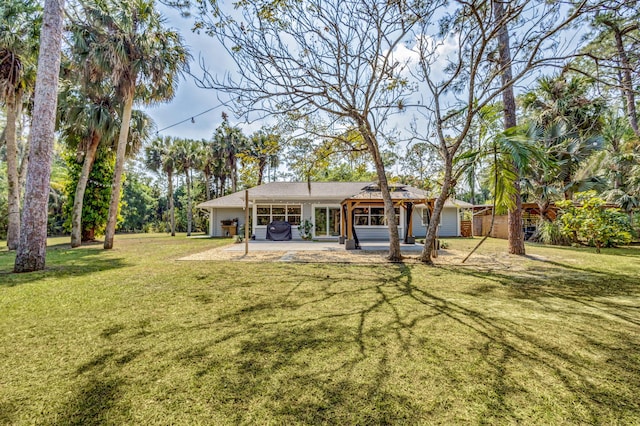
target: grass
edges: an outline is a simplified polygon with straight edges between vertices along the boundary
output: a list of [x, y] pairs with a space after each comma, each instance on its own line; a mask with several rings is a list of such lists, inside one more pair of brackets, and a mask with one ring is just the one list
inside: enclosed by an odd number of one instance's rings
[[[640, 424], [640, 248], [608, 249], [598, 256], [592, 250], [528, 245], [528, 258], [504, 257], [505, 241], [489, 240], [479, 251], [499, 257], [505, 268], [409, 265], [361, 265], [177, 261], [180, 257], [231, 242], [227, 240], [173, 238], [159, 235], [118, 236], [113, 251], [103, 251], [99, 245], [70, 250], [64, 240], [52, 239], [46, 272], [12, 275], [13, 254], [0, 250], [0, 423], [79, 425], [104, 424], [460, 424]], [[450, 249], [468, 250], [477, 240], [449, 240]]]

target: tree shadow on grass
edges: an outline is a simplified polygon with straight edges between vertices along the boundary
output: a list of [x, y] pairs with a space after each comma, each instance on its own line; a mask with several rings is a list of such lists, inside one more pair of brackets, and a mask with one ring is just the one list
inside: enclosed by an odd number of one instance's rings
[[80, 379], [80, 385], [74, 388], [72, 396], [64, 403], [56, 417], [55, 423], [62, 425], [99, 425], [112, 422], [118, 418], [126, 419], [129, 405], [122, 402], [122, 397], [125, 392], [122, 388], [127, 384], [119, 370], [138, 357], [143, 352], [138, 350], [117, 350], [113, 348], [108, 348], [91, 359], [78, 366], [75, 373]]
[[640, 308], [637, 303], [640, 298], [640, 278], [632, 274], [616, 273], [609, 271], [603, 272], [593, 268], [581, 267], [560, 262], [545, 260], [543, 269], [532, 266], [525, 270], [511, 271], [482, 271], [469, 268], [446, 268], [453, 272], [478, 278], [508, 287], [513, 294], [513, 298], [538, 301], [544, 307], [543, 301], [550, 298], [557, 298], [580, 305], [588, 312], [595, 312], [613, 316], [621, 320], [640, 326]]
[[52, 253], [48, 251], [46, 266], [44, 270], [26, 273], [13, 273], [13, 262], [3, 270], [0, 269], [0, 287], [9, 287], [36, 282], [49, 277], [62, 279], [78, 276], [82, 276], [102, 271], [122, 268], [128, 265], [127, 259], [123, 258], [104, 257], [104, 251], [100, 251], [93, 249], [68, 249]]
[[109, 423], [110, 413], [117, 405], [119, 413], [123, 411], [123, 407], [119, 402], [121, 395], [121, 388], [125, 382], [121, 379], [107, 376], [105, 377], [93, 376], [86, 381], [83, 386], [76, 390], [76, 395], [70, 400], [56, 419], [56, 424], [63, 425], [101, 425]]
[[635, 274], [618, 273], [610, 271], [603, 271], [587, 267], [581, 267], [557, 261], [532, 259], [540, 263], [542, 267], [537, 268], [535, 264], [525, 269], [506, 269], [484, 270], [471, 267], [451, 266], [440, 266], [440, 268], [455, 273], [473, 276], [510, 287], [526, 296], [535, 297], [537, 293], [545, 295], [551, 293], [561, 296], [577, 295], [583, 297], [599, 297], [640, 294], [639, 277]]
[[[597, 255], [599, 257], [604, 258], [608, 255], [640, 258], [640, 247], [636, 245], [627, 245], [629, 246], [609, 247], [602, 248], [602, 253]], [[546, 248], [561, 251], [565, 251], [569, 254], [577, 252], [596, 254], [595, 247], [582, 246], [578, 248], [569, 246], [546, 245], [541, 243], [527, 243], [535, 247]]]
[[[456, 286], [455, 277], [476, 278], [482, 291], [441, 292], [423, 274], [422, 265], [400, 265], [362, 268], [348, 267], [338, 281], [330, 277], [338, 274], [319, 267], [265, 291], [264, 283], [255, 282], [255, 297], [243, 297], [243, 303], [226, 310], [214, 282], [210, 290], [199, 283], [197, 305], [204, 299], [217, 315], [192, 321], [188, 327], [160, 327], [145, 335], [134, 334], [130, 324], [112, 324], [98, 334], [113, 345], [78, 366], [75, 373], [83, 383], [61, 411], [62, 424], [95, 424], [130, 408], [121, 399], [126, 383], [119, 369], [139, 356], [135, 350], [123, 353], [121, 347], [163, 347], [153, 354], [159, 363], [191, 373], [167, 385], [167, 393], [192, 392], [187, 399], [195, 399], [228, 423], [325, 424], [523, 423], [631, 423], [629, 419], [640, 418], [640, 406], [635, 396], [640, 392], [640, 379], [636, 369], [640, 361], [640, 342], [633, 322], [625, 322], [607, 312], [594, 319], [594, 309], [572, 309], [596, 297], [634, 294], [634, 286], [626, 284], [605, 290], [606, 274], [578, 269], [590, 279], [561, 285], [555, 281], [573, 271], [565, 265], [553, 265], [550, 281], [534, 274], [534, 282], [517, 272], [497, 274], [463, 268], [429, 269], [433, 274], [453, 274], [452, 287]], [[545, 328], [519, 314], [551, 314], [555, 311], [571, 310], [570, 323], [559, 327], [562, 338], [545, 334]], [[501, 315], [489, 306], [493, 301], [491, 291], [507, 287], [513, 295], [515, 314]], [[564, 301], [561, 307], [545, 307], [549, 294]], [[180, 335], [186, 335], [179, 345], [163, 345]], [[626, 312], [631, 320], [638, 320], [638, 310]], [[196, 383], [193, 389], [180, 388], [182, 382]], [[610, 300], [608, 310], [614, 310], [617, 302]], [[623, 282], [628, 276], [622, 274], [614, 279]], [[503, 303], [511, 301], [503, 295]]]
[[[566, 344], [560, 336], [549, 336], [531, 331], [527, 324], [492, 314], [484, 309], [470, 308], [461, 303], [439, 297], [423, 288], [419, 288], [408, 283], [408, 293], [417, 301], [436, 310], [487, 339], [487, 345], [498, 349], [503, 355], [490, 361], [495, 370], [488, 382], [493, 384], [495, 397], [487, 407], [487, 419], [503, 420], [506, 416], [516, 421], [521, 421], [504, 401], [507, 389], [528, 393], [526, 388], [516, 388], [506, 377], [510, 364], [545, 371], [555, 380], [559, 380], [567, 395], [562, 398], [573, 400], [575, 408], [568, 418], [571, 422], [608, 423], [640, 418], [640, 403], [635, 396], [640, 390], [640, 377], [634, 371], [640, 360], [637, 327], [640, 323], [640, 312], [637, 307], [610, 301], [595, 301], [599, 297], [631, 296], [638, 300], [639, 286], [625, 274], [611, 274], [549, 261], [554, 267], [545, 269], [545, 274], [524, 277], [518, 274], [474, 271], [462, 268], [449, 268], [452, 272], [476, 277], [509, 287], [515, 296], [514, 303], [521, 299], [540, 302], [531, 314], [557, 314], [557, 321], [565, 317], [572, 323], [559, 328], [570, 337]], [[555, 306], [547, 307], [546, 299], [555, 298], [563, 301], [562, 309]], [[584, 354], [596, 353], [607, 360], [604, 364]], [[583, 341], [576, 347], [572, 346], [573, 340]], [[489, 290], [491, 286], [483, 284], [483, 291]]]
[[[324, 321], [298, 327], [274, 328], [240, 336], [238, 353], [225, 358], [211, 356], [211, 348], [207, 345], [181, 352], [178, 358], [182, 363], [197, 367], [195, 374], [196, 379], [208, 384], [211, 393], [208, 397], [212, 410], [222, 414], [232, 423], [322, 424], [369, 424], [418, 423], [424, 411], [409, 395], [384, 386], [389, 377], [388, 359], [384, 356], [371, 358], [372, 368], [360, 375], [354, 372], [365, 360], [358, 351], [353, 351], [353, 329]], [[269, 414], [266, 418], [255, 418], [250, 408], [258, 405]], [[331, 353], [331, 359], [325, 360], [327, 365], [318, 365], [315, 353]]]
[[[185, 348], [177, 354], [176, 361], [194, 367], [194, 376], [211, 390], [211, 409], [224, 415], [232, 423], [250, 423], [256, 421], [250, 408], [257, 405], [270, 414], [259, 420], [277, 423], [387, 424], [400, 423], [416, 424], [427, 416], [423, 404], [400, 386], [394, 388], [390, 351], [384, 347], [386, 340], [395, 340], [394, 346], [399, 344], [402, 352], [409, 352], [418, 344], [411, 340], [412, 328], [419, 320], [429, 318], [433, 313], [414, 316], [408, 321], [394, 303], [405, 295], [397, 286], [395, 276], [378, 280], [359, 289], [333, 288], [324, 271], [318, 269], [316, 298], [309, 299], [309, 290], [301, 289], [299, 283], [292, 283], [291, 288], [278, 297], [261, 300], [219, 317], [213, 329], [226, 329], [228, 325], [256, 321], [256, 316], [264, 318], [259, 324], [240, 333], [229, 332], [201, 344]], [[366, 298], [368, 303], [342, 310], [331, 307], [345, 297], [354, 300]], [[369, 321], [383, 312], [393, 318], [385, 327], [372, 326]], [[301, 311], [308, 313], [294, 318], [278, 319], [279, 311]], [[235, 347], [237, 351], [222, 356], [218, 353], [219, 345]], [[302, 301], [295, 298], [295, 292], [303, 295]], [[316, 308], [325, 304], [328, 309]]]
[[0, 401], [0, 424], [4, 424], [8, 425], [16, 423], [15, 417], [15, 413], [17, 410], [16, 404], [12, 402], [6, 401]]
[[[466, 295], [467, 299], [443, 297], [429, 290], [429, 282], [414, 283], [413, 272], [416, 266], [398, 265], [369, 282], [354, 289], [336, 289], [319, 274], [316, 298], [296, 300], [295, 294], [304, 290], [295, 285], [280, 298], [263, 299], [219, 319], [218, 327], [250, 322], [257, 325], [239, 333], [182, 350], [177, 359], [195, 368], [194, 377], [215, 389], [210, 396], [212, 410], [223, 413], [233, 423], [253, 422], [252, 409], [258, 405], [272, 422], [379, 424], [442, 421], [451, 405], [462, 411], [467, 404], [477, 406], [466, 418], [485, 423], [526, 421], [533, 412], [544, 420], [545, 410], [552, 410], [550, 421], [565, 419], [570, 423], [605, 423], [640, 418], [640, 406], [635, 396], [640, 390], [640, 380], [635, 373], [640, 343], [633, 333], [633, 323], [623, 330], [615, 331], [616, 322], [604, 317], [594, 324], [592, 312], [572, 312], [574, 324], [589, 324], [589, 330], [560, 328], [567, 342], [539, 333], [518, 316], [499, 316], [472, 299], [483, 295]], [[416, 371], [428, 377], [431, 370], [437, 370], [436, 383], [423, 382], [444, 394], [425, 401], [402, 389], [410, 384], [402, 376]], [[580, 292], [610, 295], [634, 292], [630, 284], [605, 291], [598, 283], [584, 285], [571, 281], [570, 291], [558, 291], [555, 297], [564, 299], [568, 304], [582, 303]], [[477, 357], [454, 359], [455, 350], [445, 336], [429, 334], [430, 325], [443, 325], [467, 336], [466, 349]], [[454, 274], [471, 275], [513, 288], [516, 303], [521, 303], [523, 279], [455, 268]], [[215, 346], [230, 343], [228, 356], [216, 355]], [[587, 271], [595, 282], [606, 278], [597, 271]], [[353, 300], [354, 306], [335, 308], [345, 299]], [[297, 316], [280, 316], [279, 311], [305, 312]], [[568, 273], [563, 264], [554, 274], [562, 276]], [[576, 349], [570, 344], [572, 340], [581, 340]], [[543, 296], [536, 287], [532, 297]], [[622, 275], [615, 278], [622, 282], [629, 277]], [[538, 277], [537, 288], [546, 281]], [[414, 363], [416, 358], [431, 361]], [[479, 388], [473, 393], [466, 388]]]

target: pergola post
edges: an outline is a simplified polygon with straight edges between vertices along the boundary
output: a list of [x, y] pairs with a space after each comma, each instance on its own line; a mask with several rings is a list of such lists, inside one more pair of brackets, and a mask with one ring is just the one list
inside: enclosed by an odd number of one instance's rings
[[412, 224], [413, 226], [413, 220], [412, 216], [413, 210], [413, 203], [406, 203], [405, 209], [407, 216], [405, 223], [406, 223], [405, 238], [404, 242], [407, 244], [415, 244], [415, 239], [413, 235]]
[[[384, 208], [384, 201], [380, 195], [375, 191], [371, 192], [365, 191], [341, 202], [342, 213], [341, 240], [341, 244], [344, 240], [346, 250], [352, 250], [360, 248], [358, 236], [355, 227], [355, 220], [354, 216], [355, 208], [361, 206], [364, 208], [380, 207]], [[404, 208], [407, 215], [405, 219], [404, 228], [405, 229], [404, 242], [410, 244], [415, 244], [415, 238], [413, 232], [413, 212], [416, 205], [425, 204], [432, 213], [433, 209], [433, 201], [425, 198], [423, 194], [401, 190], [397, 190], [398, 194], [392, 194], [392, 200], [394, 208]], [[365, 236], [369, 234], [364, 233]]]
[[340, 230], [341, 234], [340, 235], [339, 244], [344, 244], [346, 239], [346, 226], [347, 208], [346, 203], [342, 203], [341, 205], [340, 212], [341, 217], [340, 224]]
[[345, 250], [356, 250], [356, 244], [353, 233], [353, 207], [354, 203], [351, 201], [347, 201], [347, 238], [345, 242]]

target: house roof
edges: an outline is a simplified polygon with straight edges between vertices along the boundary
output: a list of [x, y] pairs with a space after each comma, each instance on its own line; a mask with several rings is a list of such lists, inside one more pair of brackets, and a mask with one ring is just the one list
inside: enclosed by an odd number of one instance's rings
[[[408, 201], [415, 200], [425, 200], [430, 197], [426, 191], [413, 187], [405, 185], [390, 185], [389, 189], [392, 200], [404, 200]], [[356, 195], [352, 194], [344, 198], [351, 200], [382, 200], [382, 194], [378, 184], [370, 184], [365, 187], [359, 192]]]
[[465, 209], [466, 208], [472, 208], [475, 206], [472, 204], [461, 200], [449, 198], [445, 201], [444, 207], [456, 207]]
[[[290, 200], [301, 200], [344, 199], [358, 193], [373, 183], [369, 182], [271, 182], [255, 187], [249, 189], [249, 200], [279, 202], [284, 202]], [[244, 207], [244, 191], [241, 191], [222, 197], [207, 201], [197, 205], [198, 208], [239, 207]]]
[[[381, 193], [376, 183], [368, 182], [271, 182], [256, 187], [250, 188], [249, 193], [250, 207], [253, 201], [281, 203], [288, 201], [320, 200], [371, 199], [381, 199]], [[197, 207], [202, 209], [217, 208], [243, 208], [245, 203], [244, 198], [245, 190], [198, 204]], [[421, 200], [430, 198], [426, 191], [406, 185], [392, 185], [390, 187], [392, 199], [397, 200], [408, 200], [417, 199]], [[448, 199], [445, 203], [445, 207], [469, 208], [473, 206], [463, 201], [452, 199]]]

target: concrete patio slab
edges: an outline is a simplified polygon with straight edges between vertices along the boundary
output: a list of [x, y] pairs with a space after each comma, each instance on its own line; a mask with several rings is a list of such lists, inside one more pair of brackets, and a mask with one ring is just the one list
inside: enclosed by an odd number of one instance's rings
[[[308, 251], [346, 251], [344, 245], [341, 245], [336, 241], [249, 241], [249, 252], [263, 251], [270, 252], [285, 252]], [[377, 252], [384, 251], [388, 251], [389, 243], [382, 241], [366, 241], [361, 243], [361, 250], [353, 250], [353, 252], [366, 251], [373, 251]], [[417, 253], [422, 251], [423, 246], [419, 244], [401, 244], [401, 252], [406, 253]], [[224, 248], [224, 251], [233, 252], [244, 252], [245, 248], [245, 243], [239, 243]]]
[[[178, 259], [180, 261], [223, 261], [259, 262], [312, 263], [328, 263], [370, 265], [391, 264], [395, 263], [387, 259], [388, 251], [388, 242], [380, 241], [363, 241], [361, 250], [347, 250], [336, 241], [286, 241], [282, 242], [266, 241], [249, 241], [249, 253], [245, 255], [244, 251], [245, 247], [244, 243], [219, 246]], [[479, 267], [492, 270], [505, 268], [504, 256], [497, 256], [493, 254], [483, 255], [475, 254], [472, 261], [464, 264], [473, 268]], [[448, 249], [441, 249], [434, 261], [439, 264], [459, 264], [468, 255], [468, 251]], [[420, 257], [423, 246], [419, 244], [412, 245], [400, 244], [403, 257], [402, 263], [408, 263], [421, 264]]]

